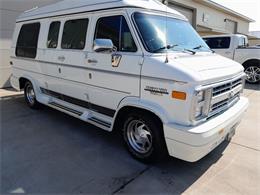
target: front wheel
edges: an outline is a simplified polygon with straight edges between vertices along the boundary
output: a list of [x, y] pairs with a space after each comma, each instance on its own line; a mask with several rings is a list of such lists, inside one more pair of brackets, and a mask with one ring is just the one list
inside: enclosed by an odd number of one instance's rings
[[25, 100], [27, 104], [30, 108], [35, 109], [39, 108], [39, 104], [40, 105], [38, 101], [36, 100], [36, 96], [35, 91], [31, 82], [28, 81], [25, 85], [24, 92], [24, 94]]
[[165, 141], [163, 134], [163, 131], [161, 123], [157, 118], [153, 116], [148, 114], [135, 112], [136, 113], [130, 113], [126, 118], [124, 124], [123, 135], [126, 146], [131, 155], [135, 158], [143, 162], [147, 163], [156, 161], [160, 160], [166, 156], [167, 152]]
[[246, 77], [246, 81], [251, 84], [256, 84], [260, 82], [260, 66], [256, 65], [247, 65], [245, 68]]

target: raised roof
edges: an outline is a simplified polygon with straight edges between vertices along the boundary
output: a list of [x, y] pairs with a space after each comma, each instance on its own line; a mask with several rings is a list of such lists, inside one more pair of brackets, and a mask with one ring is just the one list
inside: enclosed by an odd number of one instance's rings
[[[50, 5], [39, 8], [31, 9], [33, 10], [26, 11], [18, 17], [17, 22], [41, 18], [57, 16], [63, 15], [70, 14], [85, 12], [97, 10], [111, 9], [113, 8], [134, 7], [141, 8], [160, 11], [166, 11], [166, 6], [160, 2], [156, 0], [65, 0]], [[178, 12], [170, 8], [167, 8], [167, 11], [174, 14], [180, 16], [178, 17], [186, 18]]]

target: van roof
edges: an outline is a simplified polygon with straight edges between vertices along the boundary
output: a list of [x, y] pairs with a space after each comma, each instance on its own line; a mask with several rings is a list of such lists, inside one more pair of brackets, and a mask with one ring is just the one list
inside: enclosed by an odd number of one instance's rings
[[[136, 8], [140, 8], [166, 12], [166, 6], [160, 2], [156, 0], [94, 0], [96, 1], [90, 0], [64, 0], [50, 5], [39, 8], [34, 8], [30, 10], [26, 11], [18, 17], [17, 22], [21, 22], [31, 20], [35, 20], [35, 19], [52, 17], [65, 15], [95, 11], [108, 9], [119, 8], [125, 8], [129, 7]], [[167, 12], [173, 14], [177, 17], [181, 19], [187, 20], [185, 16], [174, 10], [170, 8], [167, 8]]]

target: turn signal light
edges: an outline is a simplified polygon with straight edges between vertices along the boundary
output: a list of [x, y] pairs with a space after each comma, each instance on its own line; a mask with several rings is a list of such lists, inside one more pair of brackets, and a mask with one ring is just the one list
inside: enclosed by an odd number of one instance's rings
[[176, 91], [172, 91], [172, 98], [182, 100], [186, 100], [186, 96], [187, 96], [185, 92]]

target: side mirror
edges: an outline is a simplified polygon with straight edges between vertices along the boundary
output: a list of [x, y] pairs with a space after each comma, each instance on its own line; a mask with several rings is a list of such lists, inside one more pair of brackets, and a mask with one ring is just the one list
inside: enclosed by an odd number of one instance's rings
[[95, 39], [94, 42], [93, 50], [96, 52], [99, 52], [110, 53], [114, 51], [116, 51], [116, 47], [113, 44], [112, 40], [108, 39]]

